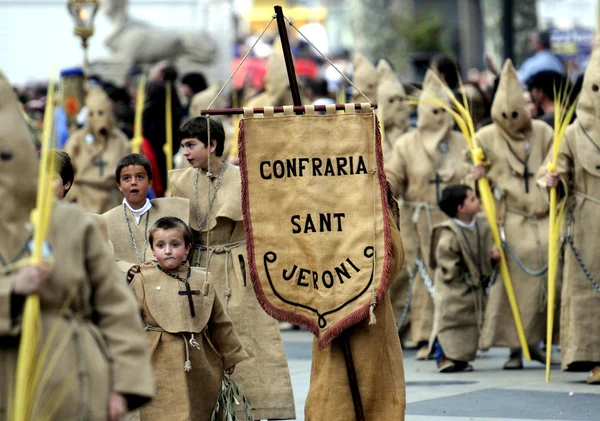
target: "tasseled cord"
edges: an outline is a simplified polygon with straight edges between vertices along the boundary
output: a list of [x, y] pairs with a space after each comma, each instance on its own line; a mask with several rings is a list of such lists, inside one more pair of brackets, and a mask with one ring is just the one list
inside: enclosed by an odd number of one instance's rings
[[[188, 341], [184, 334], [183, 333], [181, 334], [184, 340], [185, 346], [186, 356], [186, 360], [184, 364], [184, 371], [189, 372], [187, 371], [191, 371], [192, 367], [191, 362], [189, 355], [189, 350]], [[201, 349], [200, 345], [195, 339], [195, 337], [193, 333], [192, 333], [189, 341], [189, 345], [199, 350]]]

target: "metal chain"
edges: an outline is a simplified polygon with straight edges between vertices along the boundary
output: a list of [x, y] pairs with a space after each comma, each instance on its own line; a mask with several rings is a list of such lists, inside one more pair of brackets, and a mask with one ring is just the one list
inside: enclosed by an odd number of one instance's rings
[[405, 301], [402, 313], [399, 321], [397, 325], [397, 331], [400, 331], [404, 324], [408, 315], [412, 298], [412, 294], [414, 282], [418, 268], [416, 262], [412, 269], [409, 273], [409, 277], [408, 281], [409, 283], [408, 292]]
[[125, 218], [129, 232], [131, 240], [132, 240], [135, 252], [141, 264], [145, 263], [145, 259], [147, 248], [148, 225], [150, 209], [146, 213], [146, 219], [144, 233], [144, 241], [143, 258], [140, 254], [138, 249], [136, 240], [132, 230], [130, 222], [127, 214], [126, 207], [125, 203], [123, 203], [123, 210]]
[[[227, 161], [222, 161], [222, 167], [216, 184], [214, 193], [210, 199], [206, 213], [202, 221], [200, 218], [200, 210], [198, 200], [198, 184], [200, 172], [201, 171], [198, 167], [194, 184], [194, 197], [195, 201], [196, 217], [198, 225], [198, 229], [201, 230], [203, 225], [206, 223], [213, 205], [215, 199], [223, 178], [225, 170], [228, 165]], [[209, 183], [211, 182], [209, 179]]]
[[488, 284], [485, 290], [485, 295], [488, 296], [490, 295], [491, 289], [495, 282], [499, 273], [498, 266], [496, 266], [493, 270], [491, 275], [490, 275]]
[[565, 238], [569, 245], [578, 263], [585, 275], [588, 280], [596, 291], [600, 293], [600, 286], [594, 279], [592, 275], [584, 263], [582, 258], [579, 252], [575, 246], [573, 239], [571, 235], [567, 235]]
[[506, 250], [521, 270], [528, 275], [534, 277], [538, 277], [543, 275], [547, 272], [548, 268], [548, 264], [537, 270], [532, 269], [528, 267], [521, 261], [512, 247], [508, 242], [504, 241], [502, 243], [504, 250]]
[[434, 298], [435, 294], [435, 292], [433, 282], [430, 277], [423, 261], [421, 258], [417, 258], [416, 263], [416, 265], [427, 289], [431, 297]]

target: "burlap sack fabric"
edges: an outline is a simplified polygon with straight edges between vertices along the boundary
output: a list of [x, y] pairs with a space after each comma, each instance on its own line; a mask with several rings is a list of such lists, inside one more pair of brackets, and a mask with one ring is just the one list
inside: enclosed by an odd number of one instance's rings
[[354, 104], [349, 104], [344, 114], [335, 114], [335, 106], [328, 107], [327, 115], [314, 115], [314, 108], [308, 107], [305, 116], [295, 116], [287, 106], [285, 116], [273, 117], [272, 108], [265, 109], [265, 118], [255, 118], [248, 108], [240, 128], [240, 170], [242, 174], [242, 199], [250, 272], [256, 294], [265, 311], [276, 318], [300, 325], [312, 331], [319, 339], [319, 345], [324, 346], [342, 331], [366, 317], [371, 306], [379, 302], [387, 290], [391, 249], [386, 189], [381, 148], [375, 119], [369, 104], [363, 104], [362, 112], [354, 112]]
[[[504, 65], [497, 93], [492, 108], [492, 116], [494, 123], [477, 131], [478, 142], [484, 149], [490, 165], [486, 175], [501, 200], [497, 204], [500, 224], [504, 225], [506, 239], [522, 263], [530, 269], [537, 270], [543, 267], [547, 261], [548, 235], [548, 203], [543, 192], [534, 185], [533, 173], [541, 167], [551, 147], [554, 132], [547, 124], [538, 120], [532, 120], [525, 106], [523, 95], [515, 70], [508, 59]], [[545, 310], [546, 305], [545, 276], [532, 277], [526, 274], [514, 258], [507, 252], [507, 260], [528, 344], [535, 345], [544, 338], [546, 321]], [[508, 300], [500, 275], [490, 293], [487, 305], [482, 342], [483, 347], [497, 346], [520, 347]], [[528, 164], [526, 176], [523, 160]], [[526, 179], [528, 183], [528, 193], [526, 189]]]
[[[584, 77], [583, 86], [577, 106], [577, 120], [568, 128], [560, 149], [557, 166], [562, 178], [562, 189], [568, 197], [573, 217], [570, 234], [585, 266], [597, 283], [600, 270], [600, 262], [596, 246], [600, 237], [600, 226], [596, 222], [600, 206], [600, 155], [595, 144], [600, 146], [600, 124], [598, 118], [600, 114], [600, 49], [596, 48], [591, 57]], [[600, 292], [596, 291], [587, 277], [568, 244], [565, 250], [565, 258], [560, 318], [562, 368], [567, 369], [572, 364], [578, 362], [600, 362]], [[546, 166], [542, 165], [538, 173], [538, 183], [545, 189], [545, 180]]]

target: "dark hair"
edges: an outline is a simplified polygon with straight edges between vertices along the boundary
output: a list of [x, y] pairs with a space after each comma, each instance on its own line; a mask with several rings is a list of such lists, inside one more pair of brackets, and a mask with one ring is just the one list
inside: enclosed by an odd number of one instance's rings
[[63, 197], [64, 198], [70, 189], [73, 183], [74, 179], [74, 171], [71, 159], [67, 153], [61, 150], [54, 150], [56, 161], [56, 171], [60, 176], [63, 182], [63, 185], [69, 182], [71, 183], [71, 186], [64, 192]]
[[456, 217], [459, 205], [463, 205], [467, 197], [467, 192], [473, 189], [467, 185], [457, 184], [447, 186], [442, 192], [441, 197], [439, 202], [439, 206], [442, 211], [447, 215], [452, 218]]
[[117, 183], [120, 183], [120, 175], [123, 168], [133, 165], [138, 165], [143, 166], [146, 171], [149, 180], [152, 180], [153, 178], [152, 170], [150, 161], [144, 156], [140, 154], [130, 154], [123, 157], [118, 161], [115, 172], [116, 179]]
[[193, 242], [192, 232], [189, 226], [185, 222], [178, 218], [174, 217], [162, 217], [156, 221], [149, 231], [149, 240], [151, 249], [153, 250], [153, 240], [154, 234], [157, 230], [161, 230], [176, 229], [181, 231], [183, 235], [184, 241], [186, 247]]
[[547, 50], [551, 49], [551, 41], [550, 32], [545, 30], [542, 31], [538, 30], [534, 30], [536, 31], [532, 31], [532, 33], [536, 41], [541, 45], [543, 49], [547, 49]]
[[555, 98], [555, 93], [568, 92], [571, 88], [569, 80], [564, 76], [557, 72], [553, 71], [542, 71], [535, 74], [528, 79], [526, 84], [531, 92], [534, 88], [539, 89], [553, 102]]
[[432, 58], [431, 63], [432, 67], [435, 64], [438, 72], [444, 76], [444, 79], [449, 88], [453, 90], [459, 86], [459, 78], [461, 71], [460, 66], [457, 60], [449, 56], [443, 55], [437, 55]]
[[[178, 133], [178, 137], [180, 142], [186, 139], [197, 139], [201, 142], [208, 148], [208, 144], [207, 137], [208, 133], [207, 118], [203, 116], [200, 116], [191, 118], [180, 127]], [[222, 156], [224, 150], [225, 134], [223, 126], [221, 122], [211, 118], [210, 123], [211, 138], [216, 142], [216, 146], [215, 155], [219, 157]]]
[[203, 91], [207, 88], [207, 83], [205, 77], [201, 73], [197, 73], [188, 73], [183, 76], [181, 80], [181, 85], [188, 85], [193, 92], [193, 93], [197, 93]]

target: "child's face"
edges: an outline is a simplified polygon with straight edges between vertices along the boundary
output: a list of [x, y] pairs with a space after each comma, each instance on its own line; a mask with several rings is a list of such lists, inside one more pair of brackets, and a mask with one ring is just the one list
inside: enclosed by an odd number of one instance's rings
[[150, 187], [151, 183], [145, 168], [140, 165], [132, 165], [122, 168], [118, 182], [118, 187], [125, 197], [128, 203], [135, 209], [143, 206], [146, 200], [147, 192]]
[[153, 237], [152, 251], [154, 256], [162, 267], [169, 270], [174, 270], [178, 269], [186, 258], [192, 244], [185, 245], [183, 233], [181, 230], [174, 228], [172, 229], [159, 229], [154, 232]]
[[480, 206], [480, 202], [478, 198], [472, 190], [468, 190], [466, 199], [464, 200], [463, 205], [459, 207], [459, 211], [463, 213], [466, 216], [470, 217], [474, 217], [481, 210]]
[[[199, 168], [203, 170], [206, 170], [208, 166], [208, 149], [201, 141], [196, 138], [190, 138], [182, 140], [181, 144], [183, 148], [183, 155], [193, 168]], [[212, 142], [210, 151], [211, 155], [214, 155], [216, 147], [215, 142]]]
[[61, 175], [55, 174], [55, 177], [53, 183], [55, 198], [58, 200], [63, 200], [65, 195], [65, 191], [66, 191], [71, 187], [71, 183], [69, 181], [65, 184], [60, 176]]

